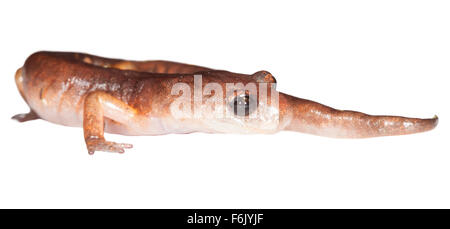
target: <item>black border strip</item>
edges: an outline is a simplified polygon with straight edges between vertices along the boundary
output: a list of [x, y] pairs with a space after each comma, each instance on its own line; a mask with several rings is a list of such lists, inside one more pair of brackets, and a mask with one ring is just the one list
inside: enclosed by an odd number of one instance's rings
[[[84, 227], [88, 224], [102, 226], [119, 226], [128, 228], [134, 224], [140, 228], [147, 228], [157, 225], [161, 225], [165, 227], [190, 228], [259, 228], [266, 227], [275, 228], [281, 225], [300, 226], [310, 225], [315, 227], [330, 226], [354, 226], [358, 227], [375, 226], [403, 226], [407, 224], [417, 225], [421, 224], [429, 226], [430, 223], [435, 223], [441, 220], [447, 224], [450, 214], [450, 210], [438, 210], [392, 209], [388, 210], [380, 209], [368, 209], [364, 210], [348, 209], [294, 209], [290, 210], [284, 209], [202, 209], [195, 210], [191, 209], [68, 209], [9, 209], [0, 211], [1, 222], [14, 222], [16, 226], [30, 223], [35, 226], [39, 225], [64, 227], [68, 225]], [[220, 216], [220, 223], [212, 219]], [[192, 223], [187, 222], [191, 219]]]

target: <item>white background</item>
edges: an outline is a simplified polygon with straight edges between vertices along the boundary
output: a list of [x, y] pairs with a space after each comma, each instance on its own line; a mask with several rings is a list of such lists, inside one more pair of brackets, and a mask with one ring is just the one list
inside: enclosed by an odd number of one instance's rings
[[[450, 56], [450, 6], [448, 1], [309, 1], [273, 2], [159, 1], [100, 1], [27, 1], [2, 1], [0, 8], [0, 74], [1, 100], [0, 207], [5, 208], [450, 208], [449, 92]], [[339, 109], [351, 109], [373, 114], [384, 114], [428, 118], [436, 114], [440, 117], [440, 123], [434, 131], [414, 135], [356, 140], [333, 139], [292, 132], [283, 132], [273, 135], [237, 135], [201, 134], [130, 137], [107, 134], [109, 140], [134, 144], [134, 148], [122, 155], [98, 152], [93, 157], [87, 154], [81, 128], [59, 126], [42, 120], [20, 123], [9, 119], [12, 115], [29, 111], [14, 85], [14, 73], [31, 53], [40, 50], [87, 52], [101, 56], [139, 60], [162, 59], [183, 62], [243, 73], [268, 70], [278, 79], [278, 90], [300, 97], [314, 100]]]

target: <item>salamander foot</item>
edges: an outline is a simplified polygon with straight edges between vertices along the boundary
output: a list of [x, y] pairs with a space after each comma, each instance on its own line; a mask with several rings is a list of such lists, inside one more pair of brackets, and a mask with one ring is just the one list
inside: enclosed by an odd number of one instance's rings
[[33, 120], [38, 119], [39, 119], [39, 117], [34, 111], [30, 110], [31, 111], [27, 113], [17, 114], [10, 118], [16, 120], [19, 122], [24, 122]]
[[86, 139], [87, 150], [88, 148], [88, 153], [92, 155], [96, 151], [112, 152], [119, 153], [124, 153], [124, 149], [129, 149], [133, 147], [132, 144], [122, 143], [117, 143], [104, 140], [106, 139], [96, 138]]

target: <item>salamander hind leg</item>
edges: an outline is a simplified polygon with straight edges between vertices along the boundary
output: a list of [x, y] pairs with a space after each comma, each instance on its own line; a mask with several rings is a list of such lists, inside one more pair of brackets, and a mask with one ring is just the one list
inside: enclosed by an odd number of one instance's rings
[[123, 101], [103, 91], [95, 91], [97, 92], [92, 92], [86, 96], [84, 104], [83, 123], [84, 136], [87, 148], [89, 154], [92, 154], [96, 151], [101, 151], [123, 153], [125, 148], [132, 148], [132, 144], [110, 142], [105, 140], [104, 135], [105, 118], [108, 118], [120, 123], [125, 124], [135, 121], [137, 114], [135, 110]]
[[[30, 107], [30, 111], [28, 113], [16, 114], [11, 118], [20, 122], [24, 122], [33, 120], [38, 119], [39, 119], [39, 117]], [[23, 90], [23, 73], [22, 68], [20, 68], [16, 71], [15, 75], [15, 79], [16, 85], [22, 98], [26, 101]]]
[[31, 110], [27, 113], [17, 114], [12, 117], [11, 118], [18, 121], [19, 122], [24, 122], [39, 119], [40, 117], [32, 110]]

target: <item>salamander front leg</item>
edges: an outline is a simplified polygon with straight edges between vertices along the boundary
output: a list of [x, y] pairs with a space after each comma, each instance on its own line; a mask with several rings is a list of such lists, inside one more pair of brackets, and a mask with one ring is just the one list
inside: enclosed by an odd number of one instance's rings
[[11, 118], [18, 121], [19, 122], [24, 122], [33, 120], [38, 119], [39, 119], [39, 116], [32, 110], [31, 110], [27, 113], [17, 114], [12, 117]]
[[104, 127], [105, 123], [104, 118], [106, 117], [115, 121], [123, 124], [131, 122], [135, 120], [137, 115], [135, 109], [134, 109], [122, 101], [105, 92], [100, 91], [98, 92], [92, 92], [85, 98], [83, 118], [83, 122], [84, 136], [89, 154], [93, 154], [96, 151], [101, 151], [123, 153], [125, 148], [132, 148], [132, 144], [118, 143], [112, 142], [104, 140]]

